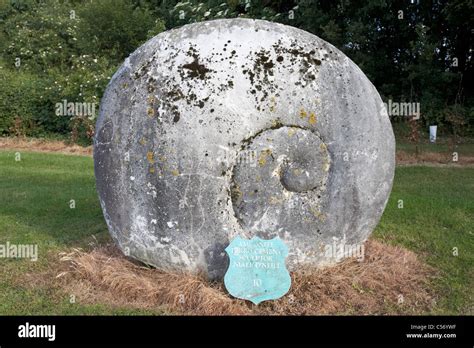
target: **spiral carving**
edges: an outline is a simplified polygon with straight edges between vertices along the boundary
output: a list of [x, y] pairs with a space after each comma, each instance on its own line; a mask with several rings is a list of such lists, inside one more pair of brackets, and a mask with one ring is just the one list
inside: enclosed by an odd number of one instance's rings
[[320, 266], [341, 260], [341, 255], [327, 252], [329, 245], [363, 243], [378, 222], [390, 193], [394, 169], [394, 139], [389, 120], [377, 91], [358, 67], [333, 46], [315, 36], [295, 28], [260, 20], [234, 19], [196, 23], [160, 34], [137, 49], [114, 75], [103, 97], [94, 140], [94, 155], [96, 179], [101, 205], [112, 237], [127, 255], [160, 268], [195, 272], [204, 271], [213, 279], [222, 277], [227, 267], [225, 248], [235, 236], [269, 238], [280, 236], [289, 248], [288, 265], [290, 269], [305, 264]]
[[[325, 195], [326, 185], [330, 167], [330, 157], [325, 143], [312, 131], [300, 127], [288, 126], [283, 126], [276, 129], [263, 130], [245, 146], [244, 151], [256, 154], [254, 162], [246, 162], [240, 161], [233, 167], [232, 188], [232, 203], [237, 218], [244, 230], [256, 233], [267, 231], [274, 231], [277, 226], [282, 230], [290, 231], [293, 223], [293, 211], [297, 211], [301, 216], [310, 216], [321, 209], [320, 204], [322, 200], [321, 196]], [[316, 215], [311, 217], [315, 226], [319, 224], [319, 219]]]

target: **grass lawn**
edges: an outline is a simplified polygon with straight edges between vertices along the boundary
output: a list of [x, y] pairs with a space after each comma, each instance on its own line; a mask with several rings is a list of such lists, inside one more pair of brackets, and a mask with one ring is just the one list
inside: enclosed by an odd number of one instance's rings
[[[96, 194], [92, 161], [90, 157], [40, 153], [21, 152], [21, 161], [15, 161], [15, 151], [0, 151], [0, 244], [38, 244], [39, 258], [37, 262], [23, 259], [0, 259], [0, 315], [31, 314], [164, 314], [159, 309], [155, 311], [137, 310], [126, 308], [112, 308], [105, 305], [83, 305], [78, 301], [71, 305], [68, 295], [51, 288], [32, 289], [22, 285], [18, 280], [23, 274], [47, 270], [52, 259], [47, 256], [76, 247], [87, 247], [92, 240], [103, 242], [110, 240]], [[415, 166], [397, 168], [392, 194], [382, 219], [374, 234], [375, 238], [392, 244], [401, 245], [414, 251], [428, 263], [440, 271], [440, 277], [432, 283], [440, 298], [433, 314], [474, 313], [474, 168], [436, 168]], [[404, 201], [403, 208], [399, 208], [400, 200]], [[75, 208], [71, 209], [71, 199], [75, 204]]]

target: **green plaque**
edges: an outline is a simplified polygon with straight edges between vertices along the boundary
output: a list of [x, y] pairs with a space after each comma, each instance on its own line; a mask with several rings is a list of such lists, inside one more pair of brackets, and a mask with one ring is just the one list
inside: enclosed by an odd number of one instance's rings
[[227, 289], [232, 296], [250, 301], [256, 304], [266, 300], [272, 300], [280, 298], [289, 291], [291, 284], [291, 279], [285, 264], [285, 260], [288, 254], [288, 249], [284, 242], [278, 237], [268, 240], [255, 237], [249, 240], [240, 237], [236, 237], [225, 250], [228, 254], [230, 259], [229, 267], [224, 278], [224, 282]]

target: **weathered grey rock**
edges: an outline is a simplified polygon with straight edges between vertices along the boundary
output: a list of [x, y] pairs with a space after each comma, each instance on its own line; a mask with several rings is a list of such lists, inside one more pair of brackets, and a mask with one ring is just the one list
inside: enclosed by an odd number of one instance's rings
[[357, 244], [365, 241], [376, 225], [386, 205], [394, 175], [394, 138], [389, 120], [377, 91], [360, 69], [336, 48], [315, 36], [295, 28], [260, 20], [232, 19], [191, 24], [156, 36], [135, 51], [113, 77], [102, 100], [94, 145], [95, 172], [100, 200], [111, 235], [125, 253], [144, 262], [164, 269], [206, 272], [210, 278], [223, 277], [228, 260], [224, 249], [235, 236], [272, 238], [278, 235], [289, 247], [288, 267], [292, 269], [301, 264], [324, 265], [338, 261], [342, 255], [328, 255], [326, 246], [336, 243]]

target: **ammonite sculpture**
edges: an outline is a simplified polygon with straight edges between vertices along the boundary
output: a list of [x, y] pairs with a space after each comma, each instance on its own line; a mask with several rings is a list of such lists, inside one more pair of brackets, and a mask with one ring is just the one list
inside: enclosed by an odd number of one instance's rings
[[313, 35], [292, 27], [260, 20], [230, 19], [192, 24], [160, 34], [147, 42], [131, 55], [113, 77], [102, 100], [94, 145], [95, 172], [100, 200], [111, 235], [125, 253], [148, 264], [170, 270], [203, 271], [212, 279], [223, 276], [228, 262], [224, 250], [234, 236], [270, 238], [280, 236], [289, 248], [288, 265], [290, 269], [307, 264], [319, 266], [336, 262], [340, 256], [327, 254], [324, 247], [336, 243], [356, 244], [365, 241], [376, 225], [385, 207], [391, 188], [394, 172], [394, 138], [388, 116], [376, 89], [358, 67], [335, 47]]

